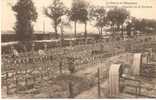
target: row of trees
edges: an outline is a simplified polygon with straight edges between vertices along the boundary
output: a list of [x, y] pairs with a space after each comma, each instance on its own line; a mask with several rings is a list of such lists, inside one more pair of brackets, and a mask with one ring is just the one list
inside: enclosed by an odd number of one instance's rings
[[[65, 22], [63, 22], [62, 17], [66, 15], [68, 19], [74, 23], [74, 35], [76, 38], [77, 32], [77, 23], [79, 22], [84, 24], [85, 25], [84, 30], [84, 37], [87, 38], [87, 27], [88, 21], [92, 21], [93, 22], [95, 27], [99, 30], [99, 35], [103, 35], [103, 28], [106, 26], [110, 26], [112, 30], [112, 33], [119, 32], [121, 33], [121, 37], [123, 37], [124, 30], [126, 30], [129, 36], [130, 36], [131, 31], [150, 32], [154, 30], [155, 32], [156, 28], [156, 21], [154, 20], [148, 20], [146, 19], [140, 20], [134, 17], [130, 17], [130, 13], [125, 9], [121, 8], [117, 8], [111, 9], [108, 12], [104, 7], [100, 6], [90, 6], [88, 2], [86, 2], [83, 0], [73, 0], [72, 6], [71, 8], [67, 8], [60, 0], [53, 0], [52, 4], [48, 7], [44, 9], [44, 14], [48, 17], [53, 21], [53, 26], [57, 37], [58, 39], [58, 28], [59, 26], [62, 31], [61, 32], [61, 37], [63, 37], [63, 26], [65, 25], [69, 25], [69, 23]], [[33, 28], [32, 24], [36, 21], [37, 17], [37, 13], [33, 3], [31, 0], [19, 0], [16, 5], [15, 4], [12, 8], [16, 13], [16, 17], [17, 21], [14, 29], [15, 29], [17, 36], [20, 41], [27, 40], [25, 41], [30, 40], [33, 32]]]
[[56, 36], [57, 34], [57, 28], [58, 26], [61, 22], [61, 17], [65, 15], [69, 17], [70, 21], [73, 21], [74, 23], [74, 35], [76, 38], [77, 30], [76, 28], [77, 22], [83, 23], [85, 25], [84, 30], [84, 36], [86, 39], [87, 35], [87, 25], [88, 21], [92, 21], [94, 22], [94, 26], [99, 30], [99, 34], [102, 35], [103, 27], [105, 27], [107, 25], [111, 25], [113, 28], [116, 24], [118, 30], [120, 29], [120, 25], [121, 27], [125, 21], [130, 14], [129, 13], [127, 10], [120, 8], [116, 8], [112, 9], [107, 12], [106, 11], [104, 7], [96, 6], [89, 6], [89, 4], [83, 0], [73, 0], [72, 6], [71, 9], [66, 8], [60, 0], [54, 0], [52, 4], [47, 8], [45, 8], [45, 13], [49, 18], [53, 20], [54, 24], [53, 25], [55, 30]]
[[143, 34], [146, 33], [155, 33], [156, 31], [156, 20], [150, 19], [142, 19], [140, 20], [134, 17], [132, 17], [131, 22], [132, 23], [128, 24], [128, 29], [132, 29]]

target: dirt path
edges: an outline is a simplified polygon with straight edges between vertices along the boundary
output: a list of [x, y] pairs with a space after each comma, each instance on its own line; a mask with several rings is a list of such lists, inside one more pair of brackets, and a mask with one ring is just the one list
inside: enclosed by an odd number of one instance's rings
[[[97, 68], [102, 68], [100, 69], [104, 70], [108, 69], [111, 64], [114, 63], [120, 63], [118, 62], [123, 63], [127, 63], [127, 60], [132, 59], [131, 56], [132, 58], [131, 54], [127, 53], [122, 53], [124, 54], [121, 54], [111, 57], [107, 59], [102, 63], [90, 66], [87, 67], [83, 70], [78, 71], [76, 74], [77, 75], [83, 77], [81, 76], [89, 77], [94, 76], [92, 75], [96, 74], [97, 70]], [[93, 87], [88, 90], [84, 91], [80, 94], [75, 97], [75, 98], [79, 98], [80, 99], [82, 98], [85, 99], [83, 98], [88, 99], [93, 99], [98, 98], [97, 87], [98, 86], [95, 86]], [[101, 89], [102, 87], [104, 91], [107, 86], [105, 85], [109, 84], [105, 81], [104, 80], [101, 84]], [[101, 95], [105, 96], [106, 95], [105, 93], [107, 92], [103, 91], [104, 94]], [[129, 59], [124, 59], [128, 56], [130, 56]]]
[[98, 68], [102, 68], [102, 70], [107, 70], [105, 69], [109, 68], [109, 66], [113, 63], [120, 63], [118, 62], [123, 63], [127, 63], [127, 59], [124, 59], [129, 55], [131, 54], [126, 53], [122, 53], [124, 54], [121, 54], [108, 58], [104, 61], [102, 63], [89, 65], [84, 66], [85, 68], [84, 69], [79, 71], [75, 73], [75, 75], [80, 76], [84, 76], [88, 77], [91, 76], [96, 73]]

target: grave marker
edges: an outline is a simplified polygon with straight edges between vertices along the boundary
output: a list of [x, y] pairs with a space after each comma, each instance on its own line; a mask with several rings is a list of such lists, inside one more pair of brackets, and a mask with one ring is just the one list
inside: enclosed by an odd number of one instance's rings
[[18, 57], [19, 57], [19, 54], [17, 50], [12, 46], [11, 45], [11, 50], [13, 54], [13, 56]]
[[70, 49], [74, 50], [73, 49], [74, 44], [72, 40], [71, 41], [70, 39], [69, 44]]
[[27, 52], [27, 49], [25, 44], [23, 47], [24, 52]]
[[148, 63], [150, 60], [153, 56], [153, 49], [151, 48], [148, 49], [149, 52], [149, 56]]
[[35, 48], [35, 43], [32, 43], [32, 51], [34, 54]]
[[147, 52], [145, 52], [143, 56], [142, 54], [142, 64], [148, 64], [149, 60], [149, 53]]
[[48, 47], [46, 43], [44, 43], [44, 50], [47, 51], [48, 49]]
[[43, 51], [45, 50], [40, 50], [38, 51], [39, 55], [42, 55], [43, 56], [47, 54]]
[[135, 75], [140, 75], [140, 69], [142, 62], [142, 54], [140, 53], [135, 53], [134, 55], [132, 67], [132, 74]]

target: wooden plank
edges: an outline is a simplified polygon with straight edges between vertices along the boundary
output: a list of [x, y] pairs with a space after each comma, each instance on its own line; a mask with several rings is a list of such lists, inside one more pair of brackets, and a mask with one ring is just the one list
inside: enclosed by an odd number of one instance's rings
[[111, 65], [109, 72], [109, 87], [108, 85], [109, 89], [109, 96], [114, 97], [118, 96], [119, 94], [119, 84], [120, 72], [120, 68], [121, 64], [115, 64]]
[[141, 56], [142, 58], [142, 54], [140, 53], [135, 53], [134, 56], [133, 60], [132, 71], [133, 75], [140, 75], [140, 68], [142, 60]]

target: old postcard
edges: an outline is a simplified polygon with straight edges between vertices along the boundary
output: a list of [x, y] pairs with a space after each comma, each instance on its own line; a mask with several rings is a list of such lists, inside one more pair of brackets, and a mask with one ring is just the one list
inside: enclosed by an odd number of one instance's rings
[[122, 99], [151, 98], [156, 99], [156, 0], [1, 0], [2, 5], [1, 6], [2, 10], [1, 17], [1, 98], [4, 99]]

